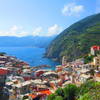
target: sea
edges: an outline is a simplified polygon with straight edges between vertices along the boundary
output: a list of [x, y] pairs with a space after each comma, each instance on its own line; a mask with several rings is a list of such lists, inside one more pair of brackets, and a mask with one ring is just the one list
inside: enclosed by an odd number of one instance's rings
[[56, 62], [50, 59], [46, 58], [44, 58], [45, 48], [33, 47], [0, 47], [0, 52], [4, 52], [11, 56], [14, 56], [21, 60], [22, 60], [28, 63], [31, 67], [43, 65], [49, 65], [50, 66], [49, 70], [50, 69], [54, 70], [56, 68], [54, 67], [60, 64], [59, 62]]

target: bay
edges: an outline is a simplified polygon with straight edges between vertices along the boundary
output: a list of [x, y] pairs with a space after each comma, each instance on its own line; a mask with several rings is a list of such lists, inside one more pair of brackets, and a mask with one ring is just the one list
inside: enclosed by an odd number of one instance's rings
[[45, 52], [45, 48], [31, 47], [0, 47], [0, 52], [5, 52], [9, 55], [17, 57], [17, 58], [26, 62], [31, 66], [37, 66], [46, 64], [47, 65], [51, 66], [51, 69], [54, 70], [56, 65], [59, 65], [59, 63], [47, 58], [44, 58], [43, 56]]

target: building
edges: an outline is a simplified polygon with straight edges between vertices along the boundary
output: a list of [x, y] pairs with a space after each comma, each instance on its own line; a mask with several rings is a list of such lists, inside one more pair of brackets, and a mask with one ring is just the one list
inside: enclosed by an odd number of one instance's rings
[[58, 72], [62, 72], [63, 68], [63, 66], [62, 65], [58, 65], [57, 67], [56, 65], [56, 71]]
[[91, 49], [91, 54], [93, 55], [100, 54], [100, 46], [92, 46]]
[[62, 65], [66, 65], [67, 63], [67, 58], [68, 57], [64, 56], [62, 58]]
[[9, 71], [7, 68], [0, 68], [0, 77], [1, 81], [0, 79], [0, 85], [1, 83], [5, 84], [6, 77]]
[[90, 75], [88, 74], [81, 74], [79, 78], [80, 82], [83, 83], [87, 81], [90, 77]]
[[7, 56], [0, 56], [0, 65], [5, 65], [8, 59]]
[[100, 82], [100, 71], [98, 71], [95, 75], [95, 81], [96, 81]]
[[100, 66], [100, 55], [96, 56], [98, 57], [94, 57], [93, 62], [94, 66]]
[[[0, 68], [0, 100], [9, 100], [9, 92], [7, 88], [5, 88], [6, 74], [7, 76], [8, 70], [4, 68]], [[2, 95], [1, 96], [1, 94], [2, 94]]]

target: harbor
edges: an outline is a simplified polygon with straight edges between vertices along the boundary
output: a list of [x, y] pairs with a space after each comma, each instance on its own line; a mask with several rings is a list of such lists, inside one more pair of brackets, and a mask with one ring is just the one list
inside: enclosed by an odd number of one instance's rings
[[[7, 100], [23, 100], [23, 98], [28, 98], [28, 100], [38, 100], [35, 98], [38, 98], [40, 100], [46, 100], [47, 96], [53, 93], [60, 87], [64, 87], [68, 84], [75, 84], [78, 86], [85, 82], [86, 80], [93, 79], [96, 81], [100, 82], [100, 57], [99, 55], [95, 57], [94, 56], [93, 62], [85, 64], [84, 61], [84, 59], [76, 59], [75, 61], [71, 62], [67, 62], [67, 61], [66, 57], [63, 57], [62, 60], [62, 64], [60, 65], [55, 66], [55, 70], [51, 70], [49, 65], [41, 65], [37, 67], [32, 67], [27, 63], [12, 56], [9, 56], [5, 54], [0, 54], [0, 78], [1, 78], [0, 82], [1, 87], [7, 88], [6, 89], [8, 94], [6, 95], [9, 95], [9, 99]], [[96, 50], [95, 47], [91, 47], [91, 53], [94, 54]], [[45, 68], [49, 67], [48, 68], [48, 69]]]

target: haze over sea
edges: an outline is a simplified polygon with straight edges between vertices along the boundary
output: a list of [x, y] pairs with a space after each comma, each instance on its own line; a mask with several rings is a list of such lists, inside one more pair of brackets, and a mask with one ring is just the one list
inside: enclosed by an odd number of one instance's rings
[[58, 62], [54, 62], [53, 60], [47, 58], [43, 58], [43, 56], [45, 52], [45, 48], [31, 47], [0, 47], [0, 52], [5, 52], [9, 55], [17, 57], [17, 58], [26, 62], [29, 64], [31, 65], [29, 66], [37, 66], [46, 64], [47, 65], [51, 66], [51, 69], [55, 69], [55, 66], [60, 64]]

